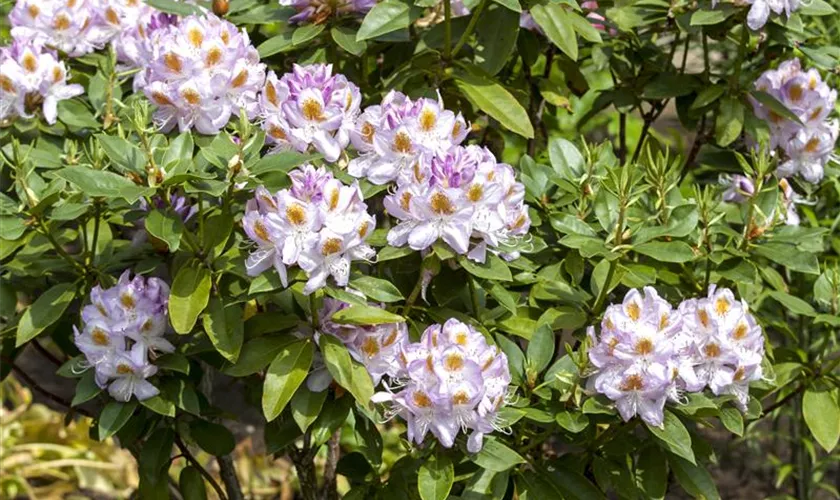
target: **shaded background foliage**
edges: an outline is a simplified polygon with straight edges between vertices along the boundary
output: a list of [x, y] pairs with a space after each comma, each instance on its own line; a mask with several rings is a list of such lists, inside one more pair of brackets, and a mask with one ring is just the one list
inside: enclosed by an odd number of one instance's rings
[[[155, 133], [142, 95], [131, 94], [130, 75], [119, 73], [107, 51], [69, 60], [74, 81], [83, 84], [87, 94], [60, 104], [58, 124], [18, 120], [0, 130], [3, 143], [0, 307], [4, 386], [3, 495], [62, 494], [68, 483], [120, 496], [138, 485], [141, 496], [217, 494], [192, 464], [206, 464], [228, 498], [237, 498], [230, 475], [234, 461], [246, 496], [291, 495], [295, 467], [303, 498], [334, 495], [329, 478], [319, 490], [312, 480], [337, 467], [338, 489], [348, 497], [467, 498], [595, 498], [606, 495], [631, 498], [691, 497], [838, 497], [838, 376], [840, 182], [833, 161], [820, 185], [795, 182], [809, 203], [797, 206], [803, 223], [788, 227], [772, 215], [783, 212], [783, 195], [772, 173], [778, 160], [749, 150], [753, 141], [766, 142], [769, 128], [754, 116], [749, 96], [760, 73], [795, 55], [836, 88], [840, 69], [840, 20], [829, 3], [811, 0], [788, 18], [776, 16], [758, 33], [746, 29], [746, 9], [732, 4], [652, 0], [598, 3], [605, 28], [598, 31], [574, 1], [523, 3], [507, 0], [466, 2], [472, 14], [453, 18], [448, 6], [393, 0], [381, 1], [361, 22], [351, 15], [299, 26], [288, 24], [289, 10], [269, 1], [231, 0], [226, 18], [247, 29], [264, 62], [281, 74], [297, 63], [329, 62], [362, 89], [365, 104], [377, 104], [390, 89], [432, 98], [439, 89], [448, 109], [461, 110], [474, 125], [468, 141], [488, 146], [500, 160], [515, 165], [531, 209], [532, 229], [520, 259], [475, 265], [438, 242], [428, 256], [387, 246], [383, 222], [371, 239], [379, 254], [376, 264], [360, 266], [350, 285], [405, 318], [414, 337], [430, 324], [457, 317], [495, 339], [509, 359], [518, 398], [504, 413], [514, 433], [494, 436], [479, 455], [406, 444], [396, 421], [377, 426], [370, 409], [352, 399], [364, 389], [334, 387], [320, 399], [300, 391], [268, 425], [261, 410], [265, 372], [295, 330], [307, 326], [310, 304], [299, 281], [284, 291], [273, 273], [247, 279], [242, 264], [248, 250], [238, 221], [250, 189], [262, 183], [272, 191], [288, 185], [286, 172], [315, 156], [290, 152], [266, 156], [263, 132], [241, 119], [217, 136]], [[724, 397], [692, 395], [685, 405], [669, 406], [664, 431], [621, 421], [606, 400], [583, 393], [588, 363], [583, 331], [629, 288], [653, 285], [672, 303], [704, 293], [711, 282], [732, 288], [750, 304], [767, 337], [766, 381], [754, 385], [750, 409], [744, 416]], [[163, 277], [183, 301], [171, 318], [179, 334], [177, 353], [159, 359], [161, 396], [146, 402], [116, 403], [98, 390], [89, 374], [77, 374], [71, 328], [90, 288], [129, 268]], [[181, 192], [203, 208], [187, 225], [168, 209], [157, 210], [145, 220], [150, 240], [140, 247], [131, 244], [138, 198]], [[719, 176], [738, 172], [762, 180], [757, 194], [742, 205], [720, 203]], [[67, 415], [67, 435], [35, 437], [44, 421], [58, 423], [30, 401], [14, 380], [22, 381]], [[79, 436], [88, 425], [92, 439], [115, 438], [139, 461], [138, 472]], [[177, 173], [159, 185], [147, 183], [146, 166], [153, 161]], [[529, 10], [545, 35], [519, 28], [520, 10]], [[421, 269], [435, 272], [424, 302], [417, 297]], [[191, 5], [155, 0], [148, 3], [179, 14], [191, 13]], [[362, 180], [368, 204], [379, 209], [383, 192]], [[49, 385], [54, 360], [72, 389]], [[326, 295], [349, 300], [345, 291], [328, 286]], [[332, 170], [346, 181], [342, 160]]]

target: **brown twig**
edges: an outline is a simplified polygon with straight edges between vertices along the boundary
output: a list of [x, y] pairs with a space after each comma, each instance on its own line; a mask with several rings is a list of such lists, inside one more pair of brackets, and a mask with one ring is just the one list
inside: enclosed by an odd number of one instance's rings
[[71, 405], [71, 403], [43, 388], [32, 378], [21, 369], [7, 359], [3, 358], [3, 361], [9, 363], [13, 372], [18, 376], [31, 388], [45, 396], [52, 401], [68, 409], [72, 412], [76, 412], [90, 418], [96, 418], [92, 414], [80, 408], [76, 408]]
[[57, 366], [63, 365], [64, 361], [59, 359], [45, 348], [37, 339], [33, 339], [31, 343], [36, 350], [41, 354], [48, 359]]
[[228, 495], [229, 500], [245, 500], [237, 477], [235, 467], [231, 455], [225, 455], [216, 457], [220, 470], [220, 475]]
[[326, 462], [324, 470], [324, 483], [322, 491], [322, 500], [337, 500], [338, 496], [337, 492], [336, 475], [337, 466], [340, 455], [340, 442], [341, 428], [338, 428], [330, 438], [327, 444], [327, 453]]
[[183, 455], [204, 477], [211, 485], [221, 500], [227, 500], [227, 498], [219, 484], [213, 477], [197, 460], [192, 454], [182, 440], [180, 436], [176, 432], [175, 437], [175, 443]]

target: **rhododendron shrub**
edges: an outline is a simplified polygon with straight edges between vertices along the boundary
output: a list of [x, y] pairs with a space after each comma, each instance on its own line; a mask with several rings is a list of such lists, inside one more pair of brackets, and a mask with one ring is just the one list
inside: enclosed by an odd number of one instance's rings
[[[827, 1], [661, 2], [322, 0], [17, 0], [3, 5], [0, 56], [0, 377], [14, 376], [71, 419], [90, 419], [92, 438], [115, 438], [138, 459], [139, 498], [352, 498], [461, 499], [741, 497], [744, 492], [727, 490], [734, 473], [754, 496], [836, 497], [840, 405], [840, 195], [837, 104], [840, 16]], [[236, 468], [232, 456], [245, 451], [284, 471], [283, 475]], [[30, 488], [62, 478], [38, 476]]]

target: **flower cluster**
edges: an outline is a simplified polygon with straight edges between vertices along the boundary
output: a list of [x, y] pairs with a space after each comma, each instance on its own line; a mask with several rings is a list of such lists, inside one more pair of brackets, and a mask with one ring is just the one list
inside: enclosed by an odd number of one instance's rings
[[[720, 180], [725, 189], [722, 195], [723, 200], [732, 203], [742, 203], [755, 195], [755, 186], [753, 180], [748, 177], [738, 174], [730, 176], [722, 176]], [[783, 178], [779, 180], [779, 186], [781, 189], [781, 205], [784, 210], [783, 220], [786, 225], [798, 226], [800, 222], [800, 218], [796, 209], [796, 205], [803, 202], [802, 197], [795, 192], [787, 179]], [[768, 217], [768, 224], [772, 223], [774, 219], [773, 217]]]
[[[515, 172], [509, 165], [499, 163], [488, 149], [472, 145], [453, 147], [445, 153], [432, 156], [429, 161], [417, 161], [412, 168], [399, 176], [396, 190], [385, 199], [384, 204], [389, 213], [402, 221], [389, 231], [387, 238], [391, 246], [403, 246], [407, 244], [415, 250], [425, 250], [440, 238], [459, 254], [466, 254], [473, 260], [484, 263], [488, 249], [494, 252], [504, 251], [501, 247], [527, 234], [530, 224], [527, 206], [524, 202], [524, 186], [515, 180]], [[517, 252], [504, 253], [507, 258], [516, 258]]]
[[173, 352], [175, 347], [163, 337], [168, 327], [168, 308], [169, 286], [157, 278], [130, 277], [130, 272], [126, 269], [115, 286], [104, 290], [98, 286], [91, 291], [89, 304], [82, 309], [83, 328], [81, 332], [74, 326], [74, 343], [86, 358], [87, 364], [95, 369], [95, 379], [99, 387], [108, 389], [111, 396], [120, 401], [126, 402], [134, 395], [141, 401], [158, 395], [158, 389], [147, 380], [157, 372], [157, 368], [148, 361], [149, 352]]
[[9, 14], [9, 20], [12, 27], [12, 36], [16, 39], [33, 39], [42, 44], [56, 48], [72, 57], [81, 56], [103, 47], [109, 40], [109, 29], [100, 22], [100, 3], [106, 4], [110, 2], [96, 0], [19, 0]]
[[[354, 359], [365, 366], [373, 381], [377, 386], [385, 375], [395, 380], [400, 374], [399, 356], [405, 346], [409, 345], [408, 329], [405, 323], [384, 324], [363, 326], [336, 323], [331, 318], [337, 312], [350, 306], [346, 302], [326, 297], [319, 313], [319, 330], [317, 335], [326, 334], [334, 336], [343, 342]], [[320, 392], [326, 389], [332, 378], [324, 367], [314, 371], [307, 380], [307, 387], [314, 392]]]
[[392, 405], [392, 414], [401, 416], [408, 422], [408, 439], [419, 445], [429, 431], [446, 447], [452, 447], [459, 430], [470, 431], [467, 448], [473, 454], [482, 448], [484, 434], [499, 430], [498, 411], [505, 404], [511, 379], [507, 358], [496, 346], [488, 345], [483, 335], [470, 326], [451, 318], [444, 325], [436, 324], [426, 329], [418, 343], [404, 344], [397, 358], [398, 366], [394, 368], [400, 379], [400, 385], [375, 394], [372, 400], [377, 403], [387, 402]]
[[257, 95], [265, 80], [265, 65], [260, 62], [258, 53], [251, 44], [245, 31], [239, 31], [234, 25], [211, 14], [183, 18], [176, 24], [158, 30], [152, 38], [151, 57], [146, 61], [141, 76], [144, 93], [157, 107], [154, 117], [156, 122], [165, 133], [177, 126], [182, 133], [193, 128], [201, 134], [215, 134], [229, 122], [231, 115], [237, 115], [242, 108], [252, 118], [257, 115]]
[[304, 153], [311, 145], [330, 162], [335, 162], [350, 142], [350, 134], [355, 120], [359, 113], [361, 95], [358, 87], [341, 74], [332, 75], [332, 64], [313, 64], [305, 66], [294, 65], [293, 71], [278, 78], [274, 72], [269, 72], [260, 100], [259, 109], [268, 143], [275, 145], [274, 151], [293, 149]]
[[291, 189], [283, 189], [272, 196], [264, 187], [257, 187], [254, 198], [248, 202], [243, 220], [244, 229], [257, 248], [246, 261], [248, 275], [255, 276], [273, 266], [279, 275], [283, 285], [287, 287], [287, 266], [297, 265], [307, 273], [308, 279], [303, 292], [309, 294], [325, 285], [328, 277], [332, 276], [340, 287], [348, 284], [351, 261], [371, 259], [375, 251], [364, 242], [375, 227], [375, 218], [369, 214], [358, 184], [347, 186], [336, 179], [323, 167], [317, 169], [309, 164], [288, 174], [292, 182]]
[[57, 105], [60, 100], [68, 99], [83, 93], [84, 89], [80, 84], [66, 84], [68, 73], [63, 62], [59, 61], [54, 51], [48, 50], [37, 40], [13, 40], [11, 45], [0, 49], [0, 117], [0, 122], [16, 117], [30, 118], [39, 108], [49, 124], [55, 123], [57, 116]]
[[398, 91], [391, 91], [380, 104], [368, 107], [356, 119], [349, 136], [360, 155], [349, 163], [348, 172], [356, 177], [363, 177], [375, 184], [381, 185], [401, 179], [412, 183], [413, 170], [425, 168], [434, 156], [444, 154], [464, 140], [469, 130], [463, 116], [446, 109], [440, 96], [437, 100], [425, 98], [413, 100]]
[[764, 352], [762, 331], [748, 311], [746, 303], [736, 301], [729, 289], [718, 290], [712, 285], [706, 298], [685, 300], [676, 310], [651, 287], [646, 287], [642, 293], [635, 289], [627, 293], [622, 303], [609, 306], [604, 314], [599, 335], [592, 326], [587, 330], [592, 344], [588, 355], [597, 372], [589, 379], [589, 387], [613, 400], [625, 422], [637, 414], [650, 425], [662, 426], [666, 400], [679, 401], [682, 392], [699, 392], [708, 386], [715, 395], [734, 394], [738, 405], [744, 412], [749, 399], [749, 382], [761, 379], [761, 363]]
[[[789, 17], [800, 5], [800, 0], [746, 0], [747, 4], [751, 5], [747, 18], [747, 23], [751, 30], [759, 30], [765, 25], [770, 15], [771, 11], [778, 15], [784, 14]], [[713, 7], [717, 2], [717, 0], [713, 0]]]
[[799, 173], [807, 182], [818, 183], [824, 175], [824, 167], [831, 155], [840, 130], [837, 120], [827, 120], [834, 107], [838, 93], [829, 87], [822, 79], [818, 71], [814, 69], [803, 71], [798, 58], [783, 62], [777, 69], [765, 71], [755, 83], [756, 90], [768, 93], [779, 101], [798, 118], [800, 123], [780, 115], [756, 100], [752, 100], [756, 115], [768, 122], [771, 133], [771, 148], [781, 147], [784, 151], [788, 159], [778, 167], [777, 174], [782, 177], [788, 177]]
[[280, 0], [280, 5], [294, 8], [298, 12], [289, 18], [289, 22], [295, 24], [301, 24], [308, 23], [321, 24], [327, 21], [331, 17], [335, 17], [347, 15], [359, 15], [364, 14], [371, 10], [376, 3], [376, 0]]
[[178, 18], [173, 15], [159, 12], [147, 7], [149, 10], [143, 12], [132, 18], [128, 16], [121, 18], [122, 29], [114, 38], [113, 43], [118, 60], [125, 67], [142, 69], [134, 76], [134, 88], [135, 92], [141, 91], [146, 84], [149, 71], [147, 64], [153, 57], [160, 35], [170, 26], [177, 24]]

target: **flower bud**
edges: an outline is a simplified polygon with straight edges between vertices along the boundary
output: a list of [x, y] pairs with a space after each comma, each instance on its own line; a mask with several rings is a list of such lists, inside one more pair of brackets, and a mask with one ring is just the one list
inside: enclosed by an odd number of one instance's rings
[[229, 0], [213, 0], [212, 7], [212, 12], [218, 16], [223, 16], [227, 14], [229, 10]]

